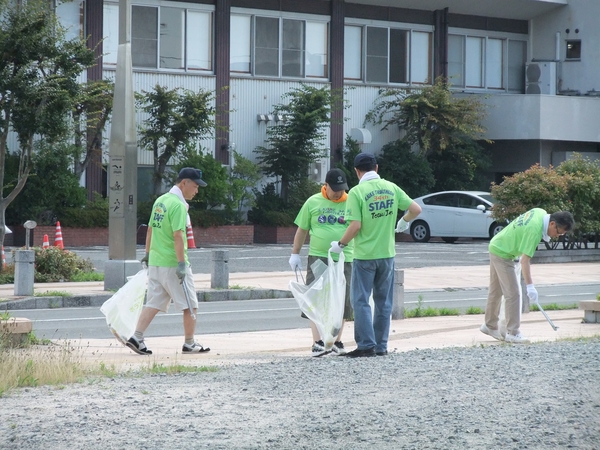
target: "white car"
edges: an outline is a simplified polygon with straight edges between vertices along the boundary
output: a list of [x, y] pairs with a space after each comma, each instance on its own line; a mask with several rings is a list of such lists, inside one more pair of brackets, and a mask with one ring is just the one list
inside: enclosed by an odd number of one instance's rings
[[411, 234], [414, 241], [427, 243], [432, 236], [441, 237], [445, 242], [452, 243], [461, 237], [470, 238], [491, 238], [504, 228], [505, 223], [495, 221], [491, 216], [491, 211], [494, 201], [489, 192], [475, 191], [446, 191], [429, 194], [413, 200], [423, 208], [421, 214], [411, 222], [410, 227], [406, 232]]

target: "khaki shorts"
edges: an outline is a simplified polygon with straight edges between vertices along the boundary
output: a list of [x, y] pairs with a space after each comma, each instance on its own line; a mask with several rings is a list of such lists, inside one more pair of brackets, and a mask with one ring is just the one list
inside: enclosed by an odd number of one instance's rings
[[182, 311], [189, 308], [183, 289], [184, 285], [186, 287], [191, 305], [194, 310], [198, 307], [198, 302], [193, 280], [192, 272], [190, 266], [187, 266], [183, 285], [180, 282], [176, 274], [176, 267], [164, 267], [150, 266], [148, 269], [148, 284], [147, 301], [145, 306], [154, 308], [164, 312], [168, 311], [171, 299], [177, 309]]

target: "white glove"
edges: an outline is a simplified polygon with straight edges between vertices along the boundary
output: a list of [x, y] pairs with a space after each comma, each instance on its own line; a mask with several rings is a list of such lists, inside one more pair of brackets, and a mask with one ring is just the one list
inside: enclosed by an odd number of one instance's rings
[[538, 293], [536, 289], [533, 284], [528, 284], [527, 287], [527, 295], [532, 303], [537, 304], [538, 304]]
[[405, 221], [402, 217], [397, 223], [395, 230], [396, 233], [400, 233], [408, 229], [409, 227], [409, 222]]
[[301, 258], [300, 258], [299, 254], [291, 254], [289, 261], [289, 264], [292, 270], [295, 271], [297, 267], [300, 270], [302, 270]]
[[339, 245], [338, 241], [332, 241], [330, 251], [338, 254], [342, 252], [343, 250]]

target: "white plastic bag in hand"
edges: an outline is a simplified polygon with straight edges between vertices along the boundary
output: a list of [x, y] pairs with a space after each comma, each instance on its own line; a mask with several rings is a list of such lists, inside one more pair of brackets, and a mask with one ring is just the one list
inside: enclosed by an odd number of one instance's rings
[[147, 287], [147, 269], [143, 269], [134, 276], [109, 299], [101, 306], [100, 310], [106, 317], [107, 324], [117, 339], [122, 338], [126, 341], [133, 335], [143, 306]]
[[344, 253], [341, 252], [337, 263], [333, 261], [330, 250], [328, 257], [328, 266], [318, 259], [311, 267], [316, 280], [307, 285], [291, 280], [289, 284], [289, 288], [297, 302], [301, 311], [314, 322], [325, 345], [325, 349], [331, 349], [342, 326], [345, 300], [346, 283], [344, 273]]

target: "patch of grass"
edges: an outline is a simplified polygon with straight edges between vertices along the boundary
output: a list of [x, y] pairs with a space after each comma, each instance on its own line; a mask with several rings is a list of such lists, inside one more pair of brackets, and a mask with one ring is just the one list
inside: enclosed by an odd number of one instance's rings
[[6, 311], [2, 311], [4, 312], [0, 312], [0, 321], [3, 320], [8, 320], [10, 318], [10, 314]]
[[460, 314], [459, 310], [456, 308], [440, 308], [438, 311], [440, 316], [456, 316]]
[[102, 281], [104, 281], [104, 275], [103, 273], [93, 272], [77, 272], [71, 277], [71, 281], [76, 282]]
[[[576, 303], [572, 304], [565, 305], [563, 304], [560, 305], [556, 303], [552, 303], [550, 304], [546, 304], [542, 306], [544, 310], [565, 310], [578, 309], [578, 305]], [[540, 311], [539, 307], [535, 304], [531, 304], [530, 307], [530, 311]]]
[[33, 331], [30, 331], [26, 336], [24, 345], [26, 346], [37, 345], [49, 345], [53, 342], [51, 340], [46, 338], [42, 339], [37, 338], [37, 337]]
[[485, 311], [479, 307], [471, 306], [466, 310], [465, 314], [470, 315], [474, 315], [483, 314]]
[[64, 291], [46, 291], [42, 293], [34, 293], [34, 297], [72, 297], [72, 294], [68, 292]]
[[169, 375], [181, 373], [190, 373], [211, 372], [215, 372], [218, 370], [216, 367], [200, 366], [188, 366], [179, 364], [163, 365], [165, 364], [152, 363], [152, 365], [142, 367], [141, 370], [142, 373], [156, 374], [167, 374]]
[[596, 298], [596, 300], [600, 301], [600, 293], [599, 293]]
[[252, 289], [251, 287], [238, 285], [231, 285], [227, 288], [230, 289], [235, 290]]
[[99, 374], [106, 377], [110, 378], [114, 378], [118, 373], [114, 365], [114, 364], [107, 366], [104, 362], [100, 362], [99, 369]]

